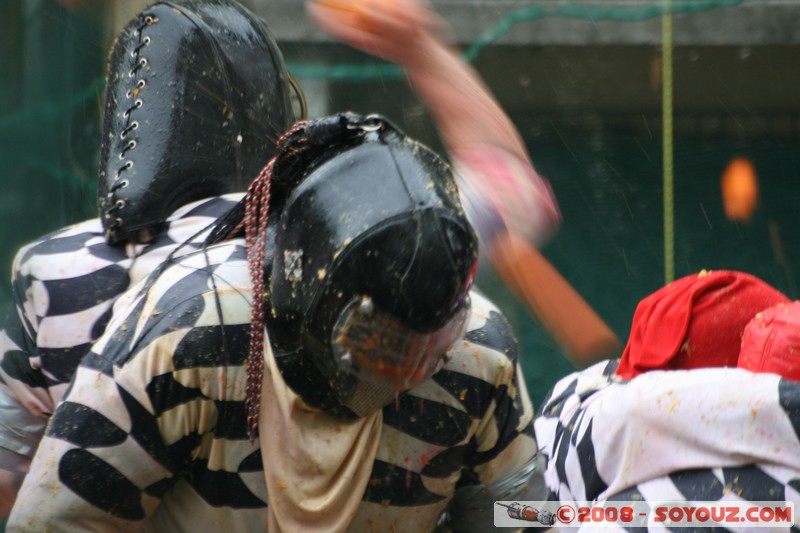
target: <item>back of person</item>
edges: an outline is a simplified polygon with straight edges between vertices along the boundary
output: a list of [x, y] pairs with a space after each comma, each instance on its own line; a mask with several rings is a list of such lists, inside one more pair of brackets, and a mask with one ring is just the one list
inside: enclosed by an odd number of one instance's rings
[[207, 235], [205, 228], [236, 205], [243, 194], [233, 193], [194, 202], [177, 210], [168, 218], [162, 231], [146, 244], [107, 245], [100, 219], [89, 220], [57, 231], [27, 245], [20, 250], [15, 261], [12, 282], [17, 311], [9, 315], [4, 334], [10, 337], [5, 345], [0, 376], [11, 394], [21, 398], [27, 409], [40, 416], [49, 416], [60, 400], [81, 359], [104, 330], [111, 315], [112, 305], [121, 294], [154, 270], [170, 255], [179, 256], [197, 249]]
[[[157, 268], [164, 259], [196, 250], [208, 224], [233, 207], [274, 151], [276, 139], [304, 112], [302, 105], [293, 106], [292, 81], [265, 23], [233, 0], [201, 2], [176, 0], [155, 2], [132, 20], [118, 36], [110, 54], [98, 178], [98, 218], [61, 229], [24, 247], [14, 259], [13, 304], [0, 339], [0, 406], [0, 470], [14, 471], [19, 478], [37, 445], [49, 416], [61, 400], [79, 362], [106, 327], [114, 300], [129, 287]], [[294, 92], [302, 104], [302, 94], [295, 86]], [[0, 496], [0, 509], [8, 503]]]
[[[796, 414], [800, 404], [800, 382], [789, 381], [773, 374], [757, 374], [735, 368], [714, 368], [687, 370], [651, 371], [630, 380], [622, 380], [614, 375], [619, 361], [611, 360], [569, 375], [558, 382], [540, 408], [535, 424], [537, 438], [548, 459], [545, 480], [559, 501], [583, 501], [604, 500], [637, 486], [649, 487], [641, 493], [649, 499], [661, 498], [682, 500], [684, 496], [714, 494], [714, 485], [683, 483], [676, 489], [672, 475], [692, 469], [714, 472], [721, 482], [724, 478], [719, 472], [726, 468], [747, 467], [753, 472], [769, 471], [772, 465], [776, 466], [775, 480], [789, 488], [800, 475], [800, 441], [795, 430], [799, 427]], [[751, 477], [747, 483], [752, 493], [766, 496], [776, 488], [774, 483], [756, 484]], [[682, 479], [701, 479], [700, 475], [681, 474]], [[741, 489], [746, 481], [742, 478], [737, 487]], [[732, 486], [729, 477], [722, 486]], [[664, 489], [660, 495], [653, 490]], [[719, 496], [727, 495], [727, 488]]]
[[535, 423], [536, 433], [548, 461], [545, 480], [558, 501], [686, 501], [753, 502], [772, 501], [800, 503], [800, 423], [796, 414], [800, 408], [800, 382], [796, 381], [798, 306], [772, 287], [748, 274], [729, 271], [702, 272], [664, 287], [641, 302], [634, 317], [631, 335], [623, 359], [604, 362], [561, 379], [542, 405]]
[[[636, 486], [609, 496], [610, 501], [651, 501], [668, 499], [682, 501], [705, 501], [726, 503], [755, 502], [792, 502], [796, 509], [800, 503], [800, 470], [786, 466], [781, 436], [791, 438], [791, 428], [776, 422], [769, 433], [760, 433], [761, 444], [770, 460], [754, 464], [725, 465], [723, 460], [718, 467], [676, 471], [668, 475], [640, 483]], [[776, 374], [782, 377], [778, 382], [778, 402], [792, 421], [793, 430], [796, 434], [800, 426], [794, 414], [798, 408], [800, 353], [800, 302], [780, 302], [759, 312], [747, 323], [742, 336], [736, 367], [757, 373]], [[759, 409], [759, 400], [764, 397], [764, 392], [750, 388], [741, 394], [751, 399], [739, 409], [751, 409], [749, 414], [751, 421], [757, 416], [752, 411]], [[745, 418], [749, 415], [745, 411], [741, 417]]]
[[[182, 246], [185, 240], [202, 241], [204, 228], [234, 205], [273, 153], [276, 139], [298, 118], [293, 110], [291, 79], [265, 22], [233, 0], [202, 2], [178, 0], [156, 2], [130, 21], [117, 38], [110, 54], [98, 183], [99, 218], [56, 231], [24, 247], [16, 256], [12, 284], [16, 309], [6, 335], [13, 343], [2, 351], [28, 354], [33, 371], [43, 370], [39, 377], [16, 364], [17, 376], [5, 374], [9, 381], [26, 381], [32, 391], [16, 391], [33, 414], [45, 416], [52, 412], [82, 355], [104, 329], [113, 300], [167, 257], [196, 249], [193, 245]], [[40, 390], [49, 387], [49, 401]]]

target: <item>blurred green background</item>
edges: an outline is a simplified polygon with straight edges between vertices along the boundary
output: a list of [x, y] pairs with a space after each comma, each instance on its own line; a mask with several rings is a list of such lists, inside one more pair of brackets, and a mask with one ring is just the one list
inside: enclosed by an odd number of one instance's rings
[[[581, 2], [540, 0], [490, 3], [467, 0], [433, 2], [453, 25], [452, 36], [487, 81], [522, 132], [538, 170], [551, 180], [565, 219], [559, 234], [542, 251], [625, 342], [635, 304], [665, 281], [663, 181], [662, 1]], [[800, 2], [673, 1], [674, 147], [674, 266], [676, 278], [706, 268], [750, 271], [797, 299], [800, 234], [794, 216], [800, 199], [798, 137], [800, 126], [800, 68]], [[86, 0], [1, 0], [0, 13], [0, 305], [8, 302], [11, 259], [21, 244], [58, 227], [95, 216], [96, 179], [106, 54], [114, 34], [146, 2]], [[427, 144], [441, 148], [429, 117], [397, 71], [345, 47], [326, 42], [302, 20], [302, 1], [244, 1], [272, 23], [291, 69], [307, 93], [312, 116], [343, 109], [385, 113]], [[521, 342], [524, 371], [533, 400], [538, 404], [550, 386], [573, 368], [550, 337], [490, 272], [483, 272], [478, 282], [507, 313]], [[719, 182], [726, 164], [735, 156], [746, 156], [755, 164], [760, 186], [759, 207], [750, 223], [733, 223], [724, 218]]]

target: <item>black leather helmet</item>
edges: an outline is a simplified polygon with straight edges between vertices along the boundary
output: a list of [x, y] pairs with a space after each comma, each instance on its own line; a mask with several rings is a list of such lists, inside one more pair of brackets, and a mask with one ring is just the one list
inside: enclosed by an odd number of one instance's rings
[[[446, 352], [464, 332], [469, 308], [468, 292], [474, 276], [478, 250], [476, 236], [461, 207], [450, 167], [426, 147], [412, 140], [382, 117], [338, 116], [347, 139], [321, 153], [301, 171], [302, 175], [281, 206], [276, 223], [266, 316], [269, 338], [280, 369], [287, 383], [309, 403], [338, 414], [365, 415], [394, 399], [396, 394], [430, 377], [441, 365]], [[308, 127], [308, 138], [314, 139], [314, 125]]]
[[281, 53], [270, 34], [265, 22], [232, 0], [213, 0], [205, 2], [159, 2], [148, 8], [127, 25], [117, 39], [110, 58], [99, 172], [99, 209], [107, 239], [111, 243], [132, 238], [141, 230], [155, 228], [179, 206], [205, 197], [244, 190], [272, 156], [277, 138], [297, 120], [292, 107], [291, 82]]

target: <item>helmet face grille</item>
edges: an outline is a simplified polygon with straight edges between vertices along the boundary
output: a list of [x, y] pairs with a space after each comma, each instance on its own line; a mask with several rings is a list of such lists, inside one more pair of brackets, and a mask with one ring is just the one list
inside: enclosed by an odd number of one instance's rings
[[186, 4], [160, 3], [152, 6], [125, 27], [115, 44], [109, 66], [99, 177], [99, 208], [108, 239], [115, 241], [125, 239], [135, 231], [157, 225], [183, 204], [213, 195], [243, 190], [272, 156], [277, 138], [294, 122], [288, 77], [281, 55], [262, 21], [231, 1]]

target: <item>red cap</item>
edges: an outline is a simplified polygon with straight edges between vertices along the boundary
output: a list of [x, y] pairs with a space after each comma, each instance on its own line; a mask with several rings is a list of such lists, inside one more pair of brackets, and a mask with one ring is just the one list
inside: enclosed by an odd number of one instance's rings
[[774, 373], [794, 381], [800, 381], [800, 301], [777, 305], [757, 314], [745, 328], [737, 367], [756, 372]]
[[669, 284], [642, 300], [635, 311], [628, 341], [616, 374], [624, 378], [631, 378], [646, 371], [657, 370], [737, 366], [744, 328], [757, 313], [779, 303], [789, 303], [789, 299], [777, 290], [754, 276], [736, 271], [703, 272], [684, 277]]

